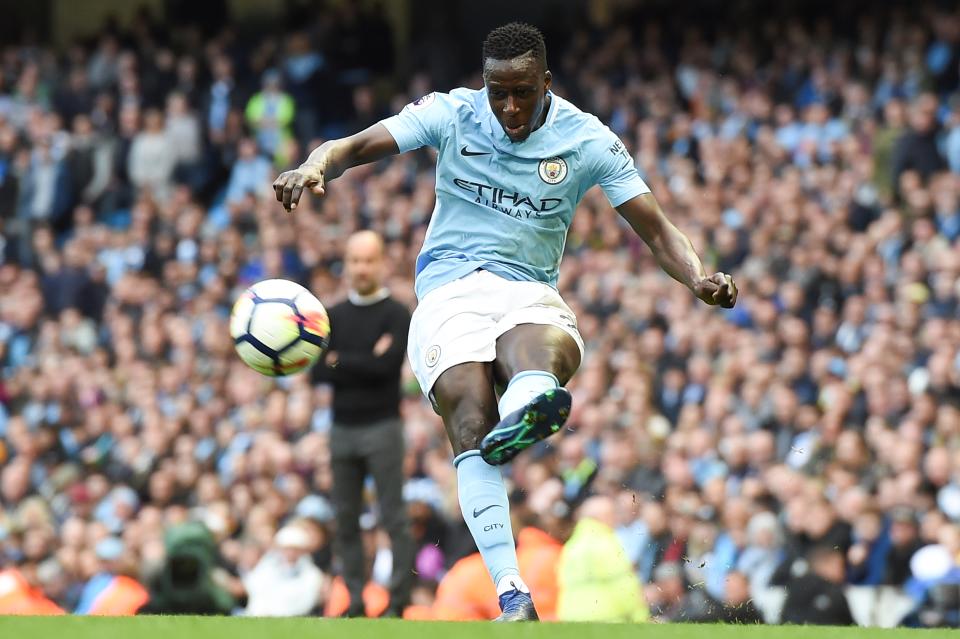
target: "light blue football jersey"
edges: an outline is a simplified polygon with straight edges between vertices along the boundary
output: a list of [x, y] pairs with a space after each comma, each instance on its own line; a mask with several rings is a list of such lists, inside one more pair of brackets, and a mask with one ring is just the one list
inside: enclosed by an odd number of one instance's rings
[[590, 187], [599, 184], [613, 207], [649, 191], [618, 137], [597, 119], [553, 93], [545, 123], [520, 144], [510, 141], [489, 106], [486, 91], [460, 88], [447, 93], [431, 93], [406, 106], [400, 113], [382, 121], [403, 152], [427, 146], [438, 149], [435, 207], [416, 266], [416, 293], [419, 298], [441, 285], [481, 268], [510, 280], [540, 281], [555, 287], [566, 238], [576, 206]]

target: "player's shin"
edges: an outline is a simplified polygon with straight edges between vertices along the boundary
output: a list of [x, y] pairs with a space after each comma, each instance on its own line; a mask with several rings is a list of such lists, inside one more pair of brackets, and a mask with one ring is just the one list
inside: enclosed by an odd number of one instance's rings
[[509, 514], [509, 502], [500, 469], [485, 462], [475, 449], [458, 455], [454, 461], [457, 471], [459, 500], [463, 516], [482, 556], [499, 595], [515, 588], [523, 592], [530, 592], [519, 576], [518, 564]]

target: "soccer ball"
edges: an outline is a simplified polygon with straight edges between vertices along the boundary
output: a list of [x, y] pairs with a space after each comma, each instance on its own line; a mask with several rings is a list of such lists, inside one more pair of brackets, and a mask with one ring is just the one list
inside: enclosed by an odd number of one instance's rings
[[230, 332], [240, 358], [254, 370], [268, 376], [282, 376], [294, 374], [311, 366], [325, 351], [329, 343], [330, 325], [327, 313], [321, 302], [303, 286], [288, 280], [272, 279], [258, 282], [246, 290], [233, 305], [230, 321]]

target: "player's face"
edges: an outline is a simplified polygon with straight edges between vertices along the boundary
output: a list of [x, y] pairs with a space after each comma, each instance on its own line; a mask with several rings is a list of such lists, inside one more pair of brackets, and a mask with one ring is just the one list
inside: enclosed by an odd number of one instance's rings
[[546, 103], [546, 94], [551, 84], [551, 75], [533, 56], [524, 56], [508, 60], [487, 59], [484, 68], [484, 79], [487, 90], [490, 107], [510, 140], [515, 143], [524, 141], [540, 125]]

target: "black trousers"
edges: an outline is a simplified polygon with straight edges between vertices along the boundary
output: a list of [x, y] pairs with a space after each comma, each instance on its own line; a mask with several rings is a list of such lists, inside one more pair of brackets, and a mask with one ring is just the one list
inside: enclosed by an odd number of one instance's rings
[[366, 425], [333, 425], [330, 441], [333, 481], [332, 496], [337, 515], [337, 531], [335, 537], [335, 547], [342, 563], [344, 580], [351, 599], [351, 612], [362, 612], [362, 592], [367, 580], [364, 552], [359, 520], [363, 505], [363, 485], [367, 475], [372, 476], [375, 483], [380, 515], [380, 524], [390, 536], [393, 567], [389, 587], [391, 609], [408, 605], [413, 581], [414, 550], [402, 491], [404, 482], [403, 474], [404, 444], [401, 420], [389, 419]]

